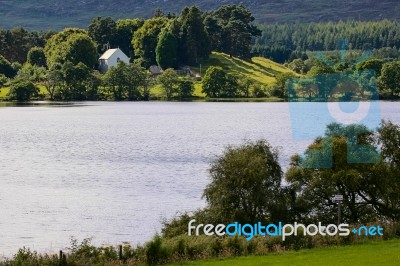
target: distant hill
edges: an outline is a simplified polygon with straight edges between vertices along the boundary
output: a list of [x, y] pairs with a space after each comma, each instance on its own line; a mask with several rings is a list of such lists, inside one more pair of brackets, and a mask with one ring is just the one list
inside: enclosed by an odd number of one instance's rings
[[313, 22], [347, 20], [347, 19], [364, 20], [400, 19], [400, 1], [396, 0], [319, 0], [199, 0], [82, 0], [75, 1], [69, 0], [0, 0], [0, 28], [10, 28], [16, 26], [21, 26], [31, 29], [58, 29], [69, 26], [86, 27], [92, 18], [99, 16], [110, 16], [114, 18], [139, 17], [151, 17], [155, 9], [159, 8], [166, 12], [179, 12], [184, 6], [197, 5], [205, 10], [213, 9], [221, 5], [242, 3], [252, 10], [258, 22]]

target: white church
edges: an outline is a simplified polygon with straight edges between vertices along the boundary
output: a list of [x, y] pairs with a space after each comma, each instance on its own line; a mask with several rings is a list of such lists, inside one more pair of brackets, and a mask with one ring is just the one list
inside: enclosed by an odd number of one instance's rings
[[99, 59], [99, 69], [102, 73], [106, 72], [109, 68], [113, 66], [117, 66], [118, 62], [121, 61], [125, 62], [125, 63], [129, 64], [130, 59], [123, 51], [118, 48], [116, 49], [108, 49]]

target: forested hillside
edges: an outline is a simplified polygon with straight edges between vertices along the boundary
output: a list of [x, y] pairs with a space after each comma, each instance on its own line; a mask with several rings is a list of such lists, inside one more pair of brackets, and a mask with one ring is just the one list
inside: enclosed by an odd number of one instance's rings
[[82, 1], [62, 0], [21, 0], [17, 1], [7, 0], [0, 0], [0, 28], [10, 28], [16, 26], [21, 26], [31, 29], [60, 29], [67, 26], [74, 26], [83, 27], [89, 23], [92, 18], [99, 16], [110, 16], [114, 18], [151, 17], [158, 7], [165, 12], [179, 12], [184, 6], [197, 5], [204, 10], [214, 9], [224, 4], [235, 4], [242, 3], [251, 9], [258, 22], [313, 22], [346, 20], [350, 19], [361, 20], [369, 20], [396, 19], [400, 18], [400, 2], [396, 0], [353, 0], [349, 1], [333, 0], [269, 0], [265, 1], [259, 0], [176, 0], [137, 0], [133, 1], [117, 0], [88, 0]]

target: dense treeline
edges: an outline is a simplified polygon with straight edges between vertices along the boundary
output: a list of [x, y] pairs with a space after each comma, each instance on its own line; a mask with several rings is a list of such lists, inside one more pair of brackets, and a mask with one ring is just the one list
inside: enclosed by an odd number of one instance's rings
[[22, 28], [15, 28], [10, 30], [0, 29], [0, 55], [4, 56], [8, 61], [13, 62], [23, 63], [26, 61], [28, 52], [31, 48], [36, 47], [44, 47], [47, 41], [55, 32], [51, 31], [44, 32], [28, 31]]
[[254, 53], [270, 57], [278, 61], [283, 62], [290, 59], [292, 52], [317, 51], [329, 51], [341, 49], [339, 41], [343, 39], [347, 40], [350, 49], [355, 50], [367, 50], [380, 49], [384, 47], [400, 49], [400, 22], [384, 20], [376, 22], [344, 21], [336, 23], [332, 22], [326, 23], [294, 24], [286, 24], [258, 25], [262, 32], [261, 36], [256, 39], [253, 49]]
[[[146, 100], [150, 98], [149, 87], [158, 83], [166, 99], [190, 97], [194, 80], [180, 77], [168, 71], [160, 78], [149, 76], [147, 69], [152, 65], [157, 65], [164, 69], [175, 69], [185, 66], [197, 66], [207, 64], [211, 51], [223, 52], [231, 56], [247, 59], [254, 55], [265, 56], [279, 62], [287, 62], [286, 66], [299, 74], [311, 77], [342, 72], [364, 70], [372, 67], [377, 76], [369, 78], [368, 83], [378, 83], [381, 94], [388, 98], [395, 98], [400, 91], [397, 72], [399, 65], [396, 61], [399, 57], [400, 34], [398, 21], [360, 22], [353, 21], [334, 23], [262, 25], [257, 27], [253, 25], [254, 18], [249, 9], [241, 5], [226, 5], [214, 10], [204, 12], [195, 6], [184, 8], [180, 14], [164, 14], [161, 10], [157, 10], [152, 18], [146, 20], [140, 19], [124, 19], [116, 21], [109, 17], [98, 17], [92, 20], [87, 29], [67, 28], [59, 32], [29, 32], [21, 28], [10, 30], [0, 30], [0, 87], [6, 86], [10, 88], [9, 99], [18, 100], [28, 100], [34, 97], [44, 98], [43, 92], [32, 89], [32, 85], [41, 85], [47, 90], [50, 100]], [[277, 73], [274, 77], [278, 82], [266, 86], [237, 75], [231, 75], [228, 70], [215, 65], [207, 70], [202, 83], [202, 92], [209, 97], [265, 97], [272, 96], [287, 98], [286, 81], [295, 76], [290, 73]], [[134, 66], [119, 65], [114, 67], [105, 75], [97, 71], [97, 59], [107, 48], [121, 48], [129, 57]], [[360, 66], [360, 57], [364, 49], [372, 49], [374, 58], [364, 62], [367, 66]], [[348, 51], [344, 61], [338, 49], [346, 46], [339, 44], [341, 39], [346, 39]], [[317, 51], [327, 51], [325, 60], [315, 59]], [[360, 86], [367, 84], [365, 80], [360, 82]]]

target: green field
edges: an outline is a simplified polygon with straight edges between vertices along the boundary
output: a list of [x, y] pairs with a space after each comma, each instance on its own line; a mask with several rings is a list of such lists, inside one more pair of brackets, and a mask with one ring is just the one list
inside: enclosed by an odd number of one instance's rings
[[[256, 82], [266, 86], [271, 86], [276, 80], [275, 76], [281, 73], [290, 72], [296, 75], [294, 72], [280, 64], [266, 58], [260, 57], [254, 57], [248, 61], [244, 60], [234, 57], [229, 57], [229, 55], [223, 53], [213, 52], [210, 57], [207, 63], [202, 66], [202, 77], [206, 71], [208, 67], [213, 66], [219, 66], [231, 74], [237, 76], [243, 76]], [[197, 72], [200, 71], [199, 67], [193, 67], [191, 68]]]
[[[254, 57], [250, 60], [246, 61], [235, 57], [230, 58], [228, 54], [213, 52], [206, 64], [201, 66], [202, 77], [210, 66], [219, 66], [236, 77], [245, 77], [260, 85], [271, 87], [276, 81], [275, 76], [281, 73], [290, 72], [296, 75], [297, 74], [280, 64], [268, 59], [260, 57]], [[197, 81], [195, 83], [194, 97], [205, 98], [206, 96], [202, 91], [201, 82]], [[152, 95], [158, 98], [162, 98], [162, 91], [160, 85], [155, 85], [151, 90]], [[248, 99], [240, 98], [239, 101], [280, 101], [283, 99], [275, 98], [263, 98], [259, 99], [255, 98], [254, 99], [246, 98]], [[200, 74], [200, 66], [190, 68]], [[232, 101], [236, 99], [225, 99], [228, 101]], [[224, 99], [218, 99], [218, 101], [224, 101]]]
[[193, 262], [174, 264], [172, 265], [215, 266], [236, 266], [243, 265], [256, 266], [273, 265], [312, 266], [327, 266], [348, 265], [355, 266], [376, 265], [389, 266], [400, 265], [400, 240], [391, 240], [389, 241], [377, 241], [342, 247], [337, 247], [321, 248], [309, 250], [304, 250], [297, 252], [291, 252], [262, 256], [252, 256], [223, 260], [216, 260]]

